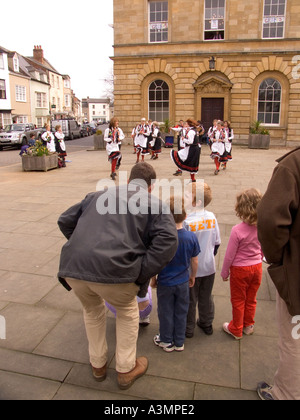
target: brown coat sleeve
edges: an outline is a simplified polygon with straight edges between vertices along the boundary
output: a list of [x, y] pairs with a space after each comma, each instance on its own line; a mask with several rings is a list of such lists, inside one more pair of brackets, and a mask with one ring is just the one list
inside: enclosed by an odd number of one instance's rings
[[293, 220], [293, 215], [296, 214], [299, 204], [299, 197], [298, 184], [294, 172], [285, 165], [279, 164], [275, 169], [267, 190], [258, 207], [258, 238], [261, 244], [264, 255], [269, 263], [281, 264], [282, 262], [284, 249], [290, 238], [290, 230]]

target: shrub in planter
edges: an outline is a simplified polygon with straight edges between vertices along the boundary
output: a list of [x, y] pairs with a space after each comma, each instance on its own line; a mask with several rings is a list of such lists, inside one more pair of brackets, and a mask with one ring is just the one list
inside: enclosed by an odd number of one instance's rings
[[173, 136], [169, 134], [173, 125], [169, 119], [166, 119], [162, 125], [160, 126], [161, 136], [165, 143], [165, 147], [172, 148], [174, 143], [174, 136]]
[[249, 129], [248, 147], [250, 148], [269, 149], [270, 141], [270, 131], [261, 126], [262, 123], [259, 121], [254, 121], [251, 125]]
[[46, 146], [40, 141], [36, 141], [34, 146], [28, 148], [22, 156], [22, 167], [24, 171], [48, 171], [49, 169], [53, 169], [58, 167], [58, 157], [57, 153], [50, 153]]

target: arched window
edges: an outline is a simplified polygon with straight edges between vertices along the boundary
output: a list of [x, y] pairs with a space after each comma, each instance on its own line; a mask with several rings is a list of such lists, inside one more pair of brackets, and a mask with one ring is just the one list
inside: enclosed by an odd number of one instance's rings
[[168, 85], [165, 81], [161, 80], [155, 80], [150, 84], [149, 89], [149, 119], [155, 121], [162, 122], [169, 118], [169, 113], [170, 109], [169, 104], [170, 94]]
[[258, 102], [258, 120], [265, 124], [279, 124], [280, 122], [281, 95], [282, 90], [281, 85], [276, 79], [271, 78], [267, 78], [261, 83], [259, 87]]

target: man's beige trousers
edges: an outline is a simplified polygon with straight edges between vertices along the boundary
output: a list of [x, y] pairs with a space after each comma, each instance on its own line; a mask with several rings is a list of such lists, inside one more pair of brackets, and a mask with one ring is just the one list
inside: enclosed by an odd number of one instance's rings
[[137, 300], [136, 298], [139, 288], [135, 283], [117, 284], [106, 284], [89, 282], [70, 278], [65, 278], [83, 305], [84, 318], [89, 347], [90, 362], [94, 368], [101, 368], [107, 363], [106, 318], [106, 311], [105, 300], [115, 308], [117, 313], [116, 318], [116, 370], [120, 373], [125, 373], [130, 371], [136, 366], [136, 349], [139, 326], [139, 314]]

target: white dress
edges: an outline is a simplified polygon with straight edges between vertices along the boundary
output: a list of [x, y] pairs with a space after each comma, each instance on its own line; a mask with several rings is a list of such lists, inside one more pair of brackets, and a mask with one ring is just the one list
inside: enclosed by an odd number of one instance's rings
[[58, 139], [61, 150], [64, 152], [66, 151], [66, 145], [65, 147], [64, 137], [65, 137], [63, 133], [58, 131], [55, 133], [55, 137]]
[[55, 141], [55, 139], [53, 133], [49, 131], [45, 131], [47, 132], [43, 133], [41, 137], [43, 141], [45, 141], [47, 144], [47, 148], [49, 151], [50, 152], [56, 152]]
[[120, 145], [122, 140], [124, 140], [125, 136], [121, 128], [119, 128], [116, 130], [112, 130], [108, 127], [105, 131], [104, 136], [104, 141], [106, 141], [106, 150], [109, 157], [113, 154], [119, 152], [120, 152], [119, 145], [119, 143]]
[[146, 124], [140, 124], [136, 127], [135, 132], [136, 134], [134, 143], [137, 148], [141, 149], [143, 155], [144, 154], [148, 154], [147, 150], [147, 146], [148, 138], [150, 135], [150, 129], [148, 125]]
[[218, 130], [218, 129], [214, 131], [212, 136], [211, 137], [212, 144], [211, 147], [211, 156], [214, 160], [215, 157], [219, 158], [222, 157], [225, 151], [225, 144], [226, 135], [224, 130]]

